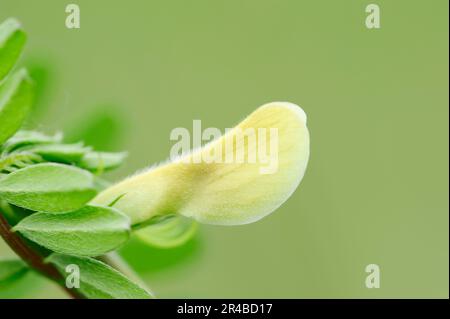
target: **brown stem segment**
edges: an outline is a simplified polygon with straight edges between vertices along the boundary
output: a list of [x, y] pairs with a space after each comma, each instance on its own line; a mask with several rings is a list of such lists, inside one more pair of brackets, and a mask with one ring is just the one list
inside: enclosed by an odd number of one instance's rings
[[[44, 262], [44, 257], [39, 254], [30, 248], [20, 236], [11, 230], [11, 226], [0, 211], [0, 234], [13, 251], [20, 257], [32, 268], [36, 270], [45, 276], [59, 283], [63, 282], [63, 277], [53, 265]], [[79, 294], [73, 289], [69, 289], [63, 284], [61, 285], [64, 289], [72, 298], [78, 299], [85, 298]]]

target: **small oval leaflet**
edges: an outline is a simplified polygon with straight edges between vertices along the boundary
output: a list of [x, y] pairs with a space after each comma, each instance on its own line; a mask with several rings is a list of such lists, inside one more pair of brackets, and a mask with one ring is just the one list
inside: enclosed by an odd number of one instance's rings
[[48, 144], [38, 145], [32, 146], [28, 148], [24, 148], [25, 151], [31, 152], [40, 155], [44, 159], [48, 161], [71, 164], [72, 163], [76, 163], [81, 160], [86, 153], [90, 152], [90, 148], [85, 146], [81, 143], [74, 144]]
[[89, 299], [149, 299], [153, 297], [151, 293], [142, 288], [111, 267], [95, 259], [87, 257], [79, 257], [56, 254], [52, 254], [46, 260], [55, 266], [63, 276], [67, 276], [66, 269], [67, 265], [76, 264], [80, 270], [80, 287], [76, 289]]
[[82, 207], [86, 203], [96, 194], [93, 176], [87, 171], [71, 166], [53, 163], [42, 163], [23, 168], [12, 173], [0, 180], [0, 198], [14, 205], [35, 211], [56, 212], [63, 212], [72, 211]]
[[46, 213], [35, 213], [25, 218], [12, 229], [18, 231], [27, 238], [55, 252], [73, 255], [84, 256], [99, 256], [117, 248], [123, 244], [128, 240], [130, 232], [130, 222], [128, 217], [113, 208], [96, 206], [86, 206], [79, 210], [60, 214]]
[[5, 77], [14, 66], [16, 62], [20, 56], [21, 52], [26, 41], [26, 35], [22, 29], [20, 24], [16, 19], [10, 18], [3, 22], [0, 26], [0, 81]]
[[35, 87], [33, 82], [25, 69], [21, 69], [10, 76], [0, 86], [0, 145], [4, 143], [9, 138], [17, 132], [28, 114], [33, 104]]

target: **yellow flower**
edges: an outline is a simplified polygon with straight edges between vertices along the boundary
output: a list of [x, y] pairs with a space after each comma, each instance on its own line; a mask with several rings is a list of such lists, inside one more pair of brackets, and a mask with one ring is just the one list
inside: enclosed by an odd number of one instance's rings
[[305, 172], [309, 156], [309, 135], [306, 123], [306, 115], [300, 107], [294, 104], [285, 102], [273, 102], [261, 106], [235, 127], [219, 138], [201, 148], [167, 163], [132, 176], [100, 193], [93, 201], [94, 204], [107, 205], [122, 196], [113, 206], [129, 216], [134, 224], [141, 224], [156, 216], [178, 214], [193, 218], [202, 223], [224, 225], [234, 225], [250, 223], [258, 220], [271, 213], [290, 197], [301, 181]]

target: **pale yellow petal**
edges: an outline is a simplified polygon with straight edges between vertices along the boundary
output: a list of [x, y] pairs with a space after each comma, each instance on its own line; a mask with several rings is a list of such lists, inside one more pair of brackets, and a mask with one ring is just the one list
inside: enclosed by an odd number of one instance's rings
[[[130, 216], [133, 224], [144, 223], [152, 217], [167, 214], [179, 214], [196, 219], [202, 223], [226, 225], [244, 224], [254, 222], [271, 213], [291, 196], [302, 179], [305, 172], [309, 156], [309, 134], [306, 125], [306, 116], [303, 110], [295, 104], [284, 102], [274, 102], [261, 106], [234, 128], [215, 141], [187, 155], [176, 160], [133, 176], [105, 190], [94, 199], [95, 204], [109, 204], [119, 196], [126, 194], [113, 206]], [[256, 130], [258, 139], [262, 134], [258, 129], [266, 129], [266, 150], [268, 154], [276, 135], [270, 135], [270, 129], [276, 129], [278, 146], [277, 159], [264, 162], [258, 155], [259, 146], [255, 148], [241, 133], [247, 129]], [[217, 161], [212, 163], [195, 163], [195, 159], [215, 152], [221, 155]], [[236, 156], [242, 150], [244, 163], [226, 162], [227, 154]], [[249, 163], [248, 158], [256, 158], [255, 162]]]

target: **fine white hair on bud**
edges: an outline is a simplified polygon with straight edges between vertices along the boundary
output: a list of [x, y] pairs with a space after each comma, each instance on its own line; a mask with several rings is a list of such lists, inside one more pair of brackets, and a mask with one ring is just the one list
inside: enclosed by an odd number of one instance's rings
[[299, 106], [286, 102], [272, 102], [258, 108], [234, 128], [210, 143], [174, 160], [130, 177], [104, 190], [93, 200], [94, 204], [107, 205], [119, 198], [113, 206], [129, 216], [134, 224], [142, 224], [156, 216], [174, 214], [190, 217], [201, 223], [221, 225], [236, 225], [254, 222], [266, 216], [275, 210], [291, 196], [304, 176], [309, 156], [309, 134], [306, 124], [306, 114]]

